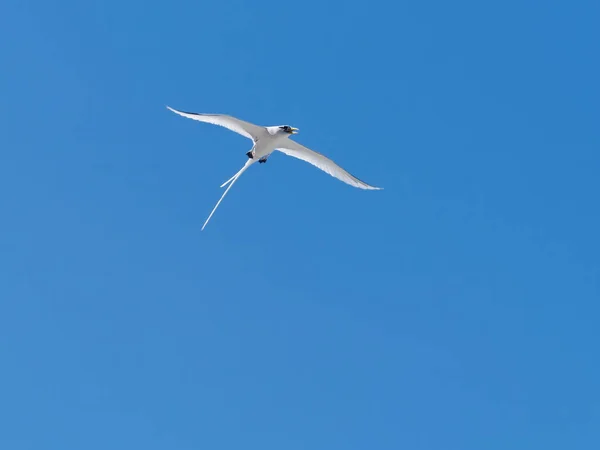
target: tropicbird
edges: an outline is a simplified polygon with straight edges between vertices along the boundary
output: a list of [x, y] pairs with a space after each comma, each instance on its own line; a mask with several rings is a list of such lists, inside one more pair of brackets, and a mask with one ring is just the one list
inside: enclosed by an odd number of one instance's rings
[[253, 148], [245, 154], [250, 158], [243, 167], [227, 181], [220, 186], [222, 188], [229, 185], [215, 206], [201, 229], [204, 229], [221, 202], [229, 190], [237, 180], [254, 162], [265, 163], [272, 152], [276, 150], [288, 155], [312, 164], [330, 175], [354, 187], [367, 190], [381, 190], [382, 188], [369, 185], [352, 175], [325, 156], [289, 139], [291, 135], [299, 133], [299, 129], [287, 125], [271, 126], [266, 127], [253, 124], [225, 114], [212, 114], [185, 112], [177, 110], [167, 106], [169, 110], [184, 117], [203, 122], [224, 127], [241, 135], [253, 141]]

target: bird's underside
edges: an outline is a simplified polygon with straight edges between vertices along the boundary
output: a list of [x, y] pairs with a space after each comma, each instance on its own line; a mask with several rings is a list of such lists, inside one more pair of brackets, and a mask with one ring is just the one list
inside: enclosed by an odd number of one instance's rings
[[[249, 157], [247, 158], [254, 159], [255, 157], [254, 150], [250, 150], [245, 154]], [[259, 158], [258, 161], [260, 163], [266, 163], [269, 155], [267, 155]]]
[[253, 148], [246, 153], [248, 159], [243, 168], [220, 187], [229, 185], [202, 227], [203, 230], [206, 225], [231, 187], [244, 171], [255, 162], [265, 163], [272, 152], [277, 151], [309, 163], [336, 178], [354, 187], [367, 190], [378, 190], [383, 189], [368, 184], [357, 178], [342, 168], [330, 159], [323, 155], [308, 148], [288, 138], [299, 130], [287, 125], [265, 127], [253, 124], [228, 115], [218, 114], [204, 114], [179, 111], [167, 106], [172, 112], [191, 119], [223, 127], [235, 132], [253, 141]]

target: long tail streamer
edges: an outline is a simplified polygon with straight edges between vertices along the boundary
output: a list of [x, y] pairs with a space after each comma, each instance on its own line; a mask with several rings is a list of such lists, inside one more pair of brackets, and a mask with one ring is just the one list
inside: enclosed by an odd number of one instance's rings
[[249, 166], [256, 161], [253, 159], [248, 159], [245, 165], [231, 178], [220, 187], [225, 187], [228, 183], [229, 185], [215, 206], [207, 219], [203, 225], [202, 229], [203, 231], [211, 218], [221, 202], [228, 192], [233, 185], [237, 180]]

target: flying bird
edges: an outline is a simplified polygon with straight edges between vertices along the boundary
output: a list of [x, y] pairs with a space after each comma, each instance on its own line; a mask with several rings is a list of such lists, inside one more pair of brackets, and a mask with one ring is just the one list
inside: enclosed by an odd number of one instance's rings
[[224, 127], [253, 141], [253, 147], [246, 154], [249, 159], [242, 168], [220, 187], [228, 186], [208, 217], [202, 228], [204, 229], [228, 191], [242, 174], [255, 162], [266, 163], [268, 158], [273, 151], [278, 151], [309, 163], [338, 179], [354, 187], [367, 190], [378, 190], [383, 189], [368, 184], [353, 176], [330, 159], [290, 139], [291, 135], [299, 133], [299, 129], [287, 125], [271, 126], [266, 127], [253, 124], [228, 115], [220, 114], [209, 114], [182, 112], [167, 106], [169, 110], [184, 117], [203, 122]]

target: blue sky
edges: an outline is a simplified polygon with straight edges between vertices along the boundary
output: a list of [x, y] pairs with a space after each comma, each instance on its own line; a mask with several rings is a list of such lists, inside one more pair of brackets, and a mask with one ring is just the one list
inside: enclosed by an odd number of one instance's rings
[[[0, 7], [0, 210], [0, 447], [12, 450], [227, 449], [600, 449], [600, 306], [599, 122], [600, 118], [599, 2], [468, 1], [368, 2], [185, 1], [181, 2], [7, 0]], [[222, 192], [218, 186], [243, 165], [250, 142], [226, 130], [180, 118], [165, 109], [165, 104], [188, 111], [227, 113], [263, 125], [287, 123], [302, 129], [296, 140], [326, 154], [363, 179], [386, 190], [367, 192], [352, 188], [301, 162], [278, 154], [247, 172], [231, 191], [203, 233], [199, 229]]]

